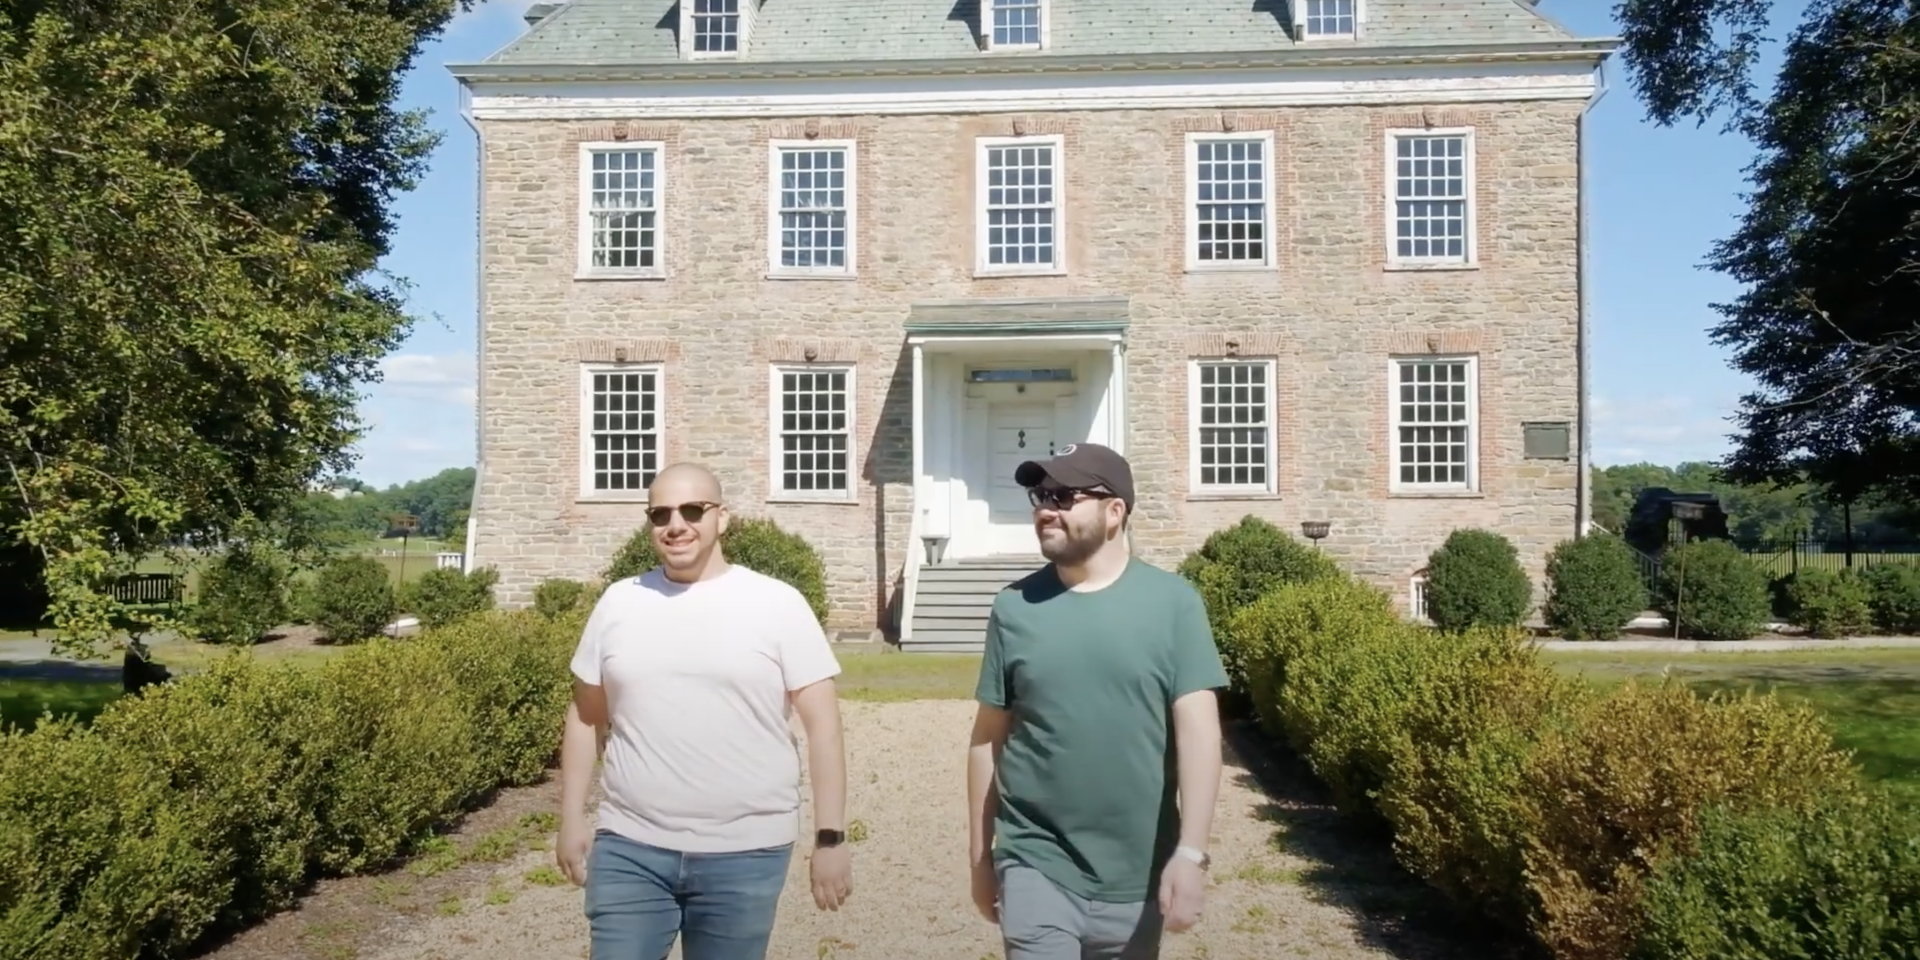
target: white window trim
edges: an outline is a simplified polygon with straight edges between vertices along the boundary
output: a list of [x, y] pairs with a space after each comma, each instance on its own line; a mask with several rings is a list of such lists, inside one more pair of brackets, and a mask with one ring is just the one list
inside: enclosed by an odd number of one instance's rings
[[[1189, 457], [1189, 494], [1196, 496], [1230, 496], [1271, 495], [1277, 492], [1278, 430], [1277, 363], [1271, 358], [1204, 357], [1190, 359], [1188, 366], [1189, 379], [1187, 445]], [[1258, 485], [1218, 484], [1202, 484], [1200, 431], [1201, 427], [1201, 366], [1216, 364], [1243, 364], [1264, 366], [1266, 373], [1267, 425], [1266, 466], [1266, 483]]]
[[1366, 14], [1367, 0], [1354, 0], [1354, 32], [1350, 34], [1328, 34], [1309, 37], [1306, 32], [1307, 4], [1306, 0], [1290, 0], [1292, 6], [1294, 35], [1296, 42], [1329, 42], [1356, 41], [1364, 38], [1366, 26]]
[[[856, 364], [844, 362], [813, 362], [809, 363], [777, 363], [769, 365], [768, 382], [768, 500], [774, 502], [820, 502], [837, 503], [856, 502], [859, 476], [858, 421], [859, 399]], [[782, 374], [790, 372], [824, 372], [840, 371], [846, 373], [847, 413], [847, 488], [844, 492], [821, 491], [787, 491], [782, 486], [783, 463], [782, 430]]]
[[[804, 140], [781, 139], [770, 141], [768, 157], [767, 230], [768, 235], [767, 276], [771, 279], [854, 279], [858, 276], [858, 169], [857, 142], [853, 140]], [[841, 148], [846, 154], [845, 180], [846, 185], [847, 244], [844, 268], [819, 267], [797, 268], [781, 264], [781, 153], [787, 150], [816, 150]]]
[[[581, 143], [577, 155], [576, 244], [576, 279], [593, 280], [664, 279], [666, 272], [666, 199], [667, 195], [666, 152], [661, 141], [598, 141]], [[654, 208], [655, 216], [654, 239], [654, 265], [649, 268], [618, 269], [593, 267], [592, 262], [592, 217], [591, 205], [592, 183], [592, 156], [596, 153], [629, 152], [650, 151], [654, 153]]]
[[736, 46], [734, 51], [697, 51], [693, 29], [695, 17], [693, 0], [682, 0], [678, 4], [680, 24], [679, 33], [684, 58], [690, 60], [737, 59], [744, 53], [748, 39], [755, 0], [739, 0], [736, 30]]
[[[1186, 192], [1185, 234], [1186, 268], [1189, 272], [1236, 272], [1273, 270], [1277, 264], [1274, 241], [1277, 218], [1275, 195], [1274, 133], [1270, 130], [1241, 133], [1187, 133], [1185, 170]], [[1230, 142], [1255, 141], [1263, 145], [1263, 194], [1264, 212], [1263, 233], [1263, 260], [1238, 262], [1203, 261], [1198, 256], [1198, 205], [1198, 156], [1200, 144], [1204, 142]]]
[[658, 362], [596, 362], [579, 364], [579, 401], [575, 427], [577, 434], [578, 500], [607, 502], [646, 502], [649, 494], [645, 489], [621, 491], [596, 491], [593, 486], [594, 478], [592, 432], [592, 380], [595, 374], [612, 373], [650, 373], [654, 375], [654, 385], [658, 470], [668, 465], [666, 457], [667, 431], [667, 393], [665, 364]]
[[[1474, 494], [1480, 490], [1479, 455], [1483, 429], [1480, 403], [1478, 355], [1469, 354], [1435, 354], [1431, 355], [1396, 355], [1389, 358], [1387, 366], [1387, 425], [1389, 492], [1393, 494], [1423, 495], [1428, 494]], [[1467, 439], [1467, 479], [1464, 484], [1444, 483], [1403, 483], [1400, 478], [1399, 401], [1399, 374], [1402, 365], [1416, 363], [1448, 363], [1463, 362], [1467, 365], [1468, 434]]]
[[1038, 44], [1016, 44], [996, 45], [993, 40], [994, 28], [994, 8], [997, 0], [980, 0], [982, 49], [990, 52], [1003, 51], [1011, 52], [1022, 51], [1030, 52], [1050, 49], [1050, 17], [1052, 0], [1039, 0], [1040, 40]]
[[[1383, 143], [1384, 155], [1384, 186], [1383, 197], [1385, 261], [1389, 270], [1458, 270], [1478, 268], [1477, 243], [1477, 154], [1475, 132], [1472, 127], [1444, 127], [1440, 128], [1391, 128], [1385, 131]], [[1401, 258], [1397, 250], [1397, 141], [1404, 137], [1464, 137], [1465, 219], [1464, 258]]]
[[[976, 138], [974, 215], [975, 221], [975, 276], [1025, 276], [1062, 275], [1066, 273], [1067, 207], [1066, 197], [1067, 175], [1063, 134]], [[1053, 260], [1052, 264], [1022, 265], [992, 265], [988, 259], [989, 215], [989, 183], [988, 152], [991, 148], [1023, 145], [1051, 145], [1054, 163], [1053, 192], [1054, 227]]]

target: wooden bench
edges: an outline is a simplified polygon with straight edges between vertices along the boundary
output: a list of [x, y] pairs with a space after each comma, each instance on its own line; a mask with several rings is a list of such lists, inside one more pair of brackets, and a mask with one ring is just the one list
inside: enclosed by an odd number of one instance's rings
[[184, 580], [176, 574], [134, 574], [118, 578], [112, 586], [112, 596], [118, 602], [128, 604], [153, 605], [163, 604], [172, 605], [181, 601], [184, 595]]

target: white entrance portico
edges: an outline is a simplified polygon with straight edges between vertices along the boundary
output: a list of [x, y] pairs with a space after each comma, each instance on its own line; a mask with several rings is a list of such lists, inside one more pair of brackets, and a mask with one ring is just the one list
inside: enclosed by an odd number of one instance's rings
[[1017, 465], [1028, 459], [1044, 459], [1068, 444], [1093, 441], [1124, 451], [1124, 342], [1128, 303], [1123, 297], [1008, 301], [974, 301], [916, 305], [906, 329], [913, 358], [915, 552], [921, 552], [928, 537], [941, 542], [942, 562], [1013, 556], [1038, 556], [1027, 493], [1012, 479]]

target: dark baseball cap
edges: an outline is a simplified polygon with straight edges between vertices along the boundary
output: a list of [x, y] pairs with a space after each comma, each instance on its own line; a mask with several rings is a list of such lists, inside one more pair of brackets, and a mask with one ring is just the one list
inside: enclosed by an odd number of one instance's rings
[[1134, 507], [1135, 497], [1133, 477], [1128, 460], [1109, 447], [1094, 443], [1078, 443], [1064, 446], [1051, 459], [1023, 462], [1016, 469], [1014, 478], [1021, 486], [1031, 488], [1039, 485], [1048, 478], [1065, 487], [1084, 489], [1103, 487], [1119, 496], [1130, 511]]

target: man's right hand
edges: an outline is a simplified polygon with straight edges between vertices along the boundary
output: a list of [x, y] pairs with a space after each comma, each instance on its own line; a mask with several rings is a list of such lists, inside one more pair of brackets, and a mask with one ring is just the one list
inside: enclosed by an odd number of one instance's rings
[[593, 839], [593, 830], [585, 816], [576, 814], [562, 819], [555, 850], [556, 862], [563, 875], [576, 886], [584, 886], [587, 879], [587, 862]]
[[998, 882], [991, 854], [975, 862], [972, 867], [972, 898], [978, 913], [990, 923], [998, 924]]

